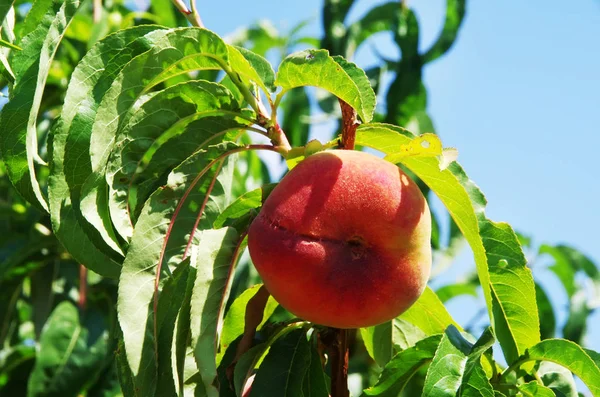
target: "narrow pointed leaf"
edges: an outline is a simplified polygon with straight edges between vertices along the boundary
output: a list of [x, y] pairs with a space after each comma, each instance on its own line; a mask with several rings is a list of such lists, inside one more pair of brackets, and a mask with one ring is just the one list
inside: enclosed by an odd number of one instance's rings
[[23, 50], [16, 53], [11, 62], [15, 78], [15, 83], [8, 103], [4, 105], [0, 114], [0, 151], [11, 181], [19, 193], [28, 201], [40, 209], [48, 211], [48, 205], [37, 179], [34, 161], [38, 156], [37, 121], [48, 74], [57, 48], [72, 18], [80, 5], [79, 0], [55, 0], [52, 7], [47, 10], [37, 26], [18, 43]]
[[[225, 159], [217, 162], [217, 158], [237, 146], [233, 144], [222, 144], [194, 154], [171, 173], [165, 186], [159, 189], [148, 199], [139, 219], [121, 272], [118, 305], [119, 320], [123, 333], [127, 355], [138, 388], [152, 392], [155, 388], [156, 372], [157, 337], [155, 333], [153, 304], [158, 267], [161, 266], [159, 279], [173, 273], [184, 257], [190, 255], [190, 247], [198, 237], [197, 230], [210, 228], [216, 216], [229, 202], [230, 179], [229, 164]], [[226, 165], [222, 167], [224, 160]]]
[[150, 50], [134, 58], [123, 68], [102, 100], [93, 126], [90, 144], [90, 155], [92, 172], [87, 179], [82, 190], [81, 206], [83, 215], [100, 233], [109, 245], [113, 234], [107, 201], [108, 189], [104, 175], [109, 158], [120, 131], [128, 122], [142, 104], [152, 97], [151, 88], [173, 77], [199, 70], [212, 70], [229, 69], [229, 52], [225, 43], [217, 36], [208, 30], [195, 28], [172, 29], [155, 40]]
[[193, 289], [191, 301], [191, 316], [190, 325], [194, 354], [201, 379], [208, 396], [218, 396], [218, 391], [214, 385], [217, 375], [216, 355], [219, 344], [219, 335], [222, 328], [224, 311], [231, 284], [234, 268], [240, 253], [242, 240], [234, 228], [224, 228], [216, 230], [203, 230], [198, 236], [200, 243], [195, 249], [192, 258], [192, 262], [197, 270], [196, 281]]
[[[141, 207], [151, 193], [166, 181], [164, 175], [196, 151], [206, 146], [216, 144], [230, 136], [234, 139], [238, 128], [243, 126], [235, 121], [234, 113], [239, 111], [229, 91], [222, 86], [204, 81], [193, 81], [172, 86], [156, 94], [141, 105], [123, 128], [118, 136], [107, 166], [106, 179], [109, 186], [109, 206], [111, 220], [117, 232], [126, 240], [130, 239], [137, 216], [137, 207]], [[131, 199], [135, 196], [135, 204]]]
[[273, 344], [259, 369], [253, 382], [250, 397], [269, 396], [294, 397], [304, 397], [303, 388], [305, 376], [309, 370], [312, 356], [311, 349], [306, 337], [306, 330], [302, 329], [297, 329], [282, 337]]
[[92, 240], [84, 227], [86, 221], [81, 220], [79, 206], [80, 189], [85, 179], [91, 172], [89, 156], [89, 143], [92, 125], [99, 104], [104, 94], [111, 84], [115, 74], [137, 53], [148, 50], [151, 40], [144, 36], [158, 27], [141, 26], [135, 28], [123, 30], [106, 38], [94, 45], [82, 60], [74, 71], [65, 98], [60, 121], [52, 131], [52, 158], [49, 181], [49, 204], [54, 233], [69, 252], [79, 261], [97, 273], [114, 278], [118, 277], [122, 261], [113, 248], [107, 247], [100, 239]]

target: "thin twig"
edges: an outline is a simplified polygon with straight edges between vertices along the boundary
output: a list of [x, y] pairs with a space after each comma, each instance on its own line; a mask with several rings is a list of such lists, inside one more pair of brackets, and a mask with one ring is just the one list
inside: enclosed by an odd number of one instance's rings
[[101, 19], [102, 13], [102, 0], [94, 0], [93, 3], [93, 22], [95, 23], [99, 23]]
[[193, 16], [194, 21], [193, 25], [198, 27], [203, 28], [205, 27], [203, 23], [197, 8], [196, 4], [196, 0], [190, 0], [191, 15]]

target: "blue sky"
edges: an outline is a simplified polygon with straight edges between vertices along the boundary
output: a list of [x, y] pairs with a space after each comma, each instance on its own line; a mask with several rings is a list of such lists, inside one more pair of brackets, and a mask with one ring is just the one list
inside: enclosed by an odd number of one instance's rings
[[[600, 264], [600, 241], [597, 230], [600, 223], [600, 179], [597, 175], [597, 151], [600, 145], [600, 0], [579, 0], [566, 3], [557, 0], [501, 1], [470, 1], [459, 38], [448, 55], [425, 67], [425, 81], [429, 96], [428, 110], [445, 145], [459, 148], [459, 161], [488, 198], [487, 215], [493, 220], [509, 222], [516, 229], [534, 238], [534, 243], [566, 243], [581, 250]], [[320, 0], [287, 1], [213, 2], [197, 0], [206, 27], [221, 35], [227, 35], [237, 28], [261, 19], [269, 19], [283, 32], [301, 20], [313, 18], [305, 33], [320, 36]], [[421, 25], [421, 48], [426, 49], [434, 41], [443, 23], [446, 0], [410, 1], [416, 11]], [[362, 47], [355, 61], [363, 67], [376, 62], [374, 49], [390, 59], [399, 56], [388, 34], [380, 34], [371, 43]], [[544, 269], [536, 271], [557, 303], [567, 297], [554, 278]], [[600, 314], [598, 310], [589, 323], [588, 346], [600, 351]], [[355, 20], [380, 1], [357, 0], [348, 19]], [[468, 250], [460, 257], [457, 271], [447, 274], [444, 280], [451, 281], [472, 265]], [[468, 321], [459, 307], [472, 302], [467, 297], [457, 299], [449, 308], [459, 321]], [[559, 315], [559, 322], [564, 321], [564, 315]]]

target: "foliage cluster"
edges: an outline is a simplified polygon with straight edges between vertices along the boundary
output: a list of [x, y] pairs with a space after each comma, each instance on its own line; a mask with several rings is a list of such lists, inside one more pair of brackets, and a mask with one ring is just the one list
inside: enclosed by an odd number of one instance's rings
[[[266, 22], [243, 29], [228, 43], [207, 29], [185, 26], [189, 20], [168, 0], [152, 0], [148, 11], [131, 10], [123, 1], [37, 0], [31, 3], [18, 0], [1, 2], [0, 84], [8, 98], [0, 112], [0, 197], [2, 241], [0, 248], [0, 395], [21, 396], [170, 396], [175, 395], [238, 396], [251, 377], [253, 381], [251, 396], [328, 396], [330, 380], [338, 375], [333, 362], [332, 330], [292, 317], [269, 296], [244, 252], [247, 229], [273, 185], [268, 168], [256, 151], [279, 152], [289, 168], [313, 152], [347, 144], [337, 133], [330, 142], [309, 141], [311, 115], [317, 110], [340, 121], [339, 133], [360, 148], [371, 148], [411, 173], [427, 197], [439, 196], [448, 213], [433, 213], [434, 277], [447, 270], [464, 242], [473, 250], [476, 271], [462, 282], [427, 291], [409, 311], [387, 323], [351, 332], [349, 372], [365, 396], [515, 396], [578, 396], [574, 375], [581, 378], [593, 395], [600, 395], [600, 354], [583, 347], [587, 318], [600, 300], [600, 275], [595, 264], [570, 246], [533, 246], [507, 224], [494, 222], [485, 217], [486, 198], [456, 161], [455, 149], [443, 149], [427, 111], [427, 94], [422, 79], [424, 67], [448, 51], [456, 39], [465, 13], [465, 0], [447, 0], [446, 20], [437, 41], [426, 52], [419, 52], [419, 22], [403, 1], [377, 5], [352, 24], [346, 18], [354, 0], [326, 0], [323, 9], [324, 38], [302, 37], [303, 24], [282, 35]], [[522, 245], [534, 256], [551, 256], [553, 270], [568, 295], [568, 322], [558, 331], [553, 307], [542, 284], [536, 283]], [[364, 71], [350, 61], [358, 48], [380, 32], [390, 32], [401, 53], [401, 60], [382, 59], [379, 65]], [[485, 328], [457, 325], [443, 304], [462, 293], [483, 297]], [[283, 57], [276, 73], [265, 57], [277, 53]], [[442, 239], [444, 225], [449, 225], [449, 236]]]

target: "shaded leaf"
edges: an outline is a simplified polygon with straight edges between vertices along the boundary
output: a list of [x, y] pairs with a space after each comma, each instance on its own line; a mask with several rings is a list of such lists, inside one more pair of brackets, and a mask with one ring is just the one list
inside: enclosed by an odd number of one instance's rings
[[554, 397], [555, 395], [551, 389], [537, 383], [537, 381], [532, 381], [518, 386], [518, 387], [524, 397]]
[[542, 380], [544, 385], [554, 391], [557, 396], [572, 397], [578, 397], [577, 389], [573, 375], [569, 370], [555, 363], [547, 361], [544, 361], [539, 364], [538, 374]]
[[259, 369], [253, 382], [250, 397], [269, 396], [278, 396], [287, 397], [296, 396], [300, 397], [304, 396], [303, 390], [304, 380], [309, 370], [312, 356], [311, 351], [311, 347], [307, 340], [305, 329], [298, 329], [290, 332], [274, 342]]
[[107, 330], [98, 326], [97, 320], [103, 321], [99, 313], [88, 311], [85, 318], [80, 318], [78, 310], [71, 302], [64, 301], [55, 308], [45, 326], [40, 339], [36, 363], [28, 383], [28, 396], [77, 396], [89, 377], [101, 371], [107, 352]]

